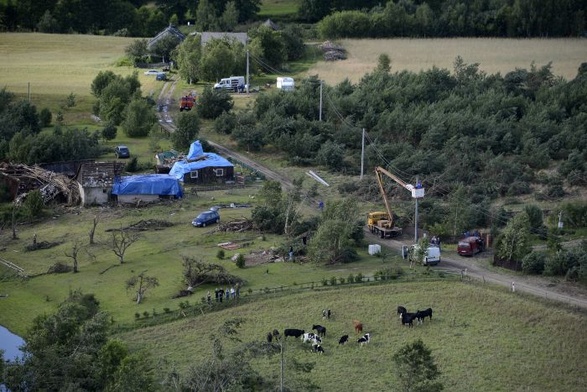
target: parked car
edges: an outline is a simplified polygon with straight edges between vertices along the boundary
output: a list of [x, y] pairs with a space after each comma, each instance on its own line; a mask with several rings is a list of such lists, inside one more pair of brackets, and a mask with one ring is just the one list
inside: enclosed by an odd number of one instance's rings
[[147, 71], [145, 71], [144, 74], [147, 75], [156, 75], [161, 72], [160, 71], [153, 69]]
[[130, 152], [127, 146], [124, 145], [120, 145], [115, 148], [115, 154], [117, 158], [129, 158], [130, 156]]
[[193, 227], [206, 227], [206, 226], [214, 223], [218, 223], [220, 220], [220, 216], [218, 212], [218, 211], [213, 210], [209, 210], [199, 214], [192, 222]]
[[457, 251], [459, 255], [464, 256], [472, 256], [485, 250], [485, 243], [481, 237], [474, 236], [470, 236], [463, 239], [459, 240], [457, 247]]

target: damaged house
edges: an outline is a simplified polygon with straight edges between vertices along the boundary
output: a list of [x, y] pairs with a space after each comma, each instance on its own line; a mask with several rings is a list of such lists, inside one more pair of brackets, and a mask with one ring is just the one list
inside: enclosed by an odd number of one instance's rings
[[185, 158], [174, 163], [169, 174], [185, 184], [189, 183], [192, 184], [205, 185], [224, 184], [228, 182], [234, 182], [234, 165], [226, 159], [215, 153], [204, 153], [200, 141], [198, 140], [191, 144], [189, 152]]
[[111, 162], [105, 162], [83, 163], [77, 173], [76, 179], [79, 186], [83, 206], [107, 204], [111, 199], [111, 191], [114, 183], [114, 179], [122, 173], [125, 164], [120, 162], [113, 161]]

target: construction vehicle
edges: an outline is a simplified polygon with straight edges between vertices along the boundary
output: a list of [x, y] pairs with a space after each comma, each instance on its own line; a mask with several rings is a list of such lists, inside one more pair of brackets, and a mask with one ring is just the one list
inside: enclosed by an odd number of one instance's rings
[[179, 108], [180, 112], [184, 111], [184, 110], [188, 111], [192, 109], [196, 102], [196, 99], [194, 95], [190, 93], [190, 94], [187, 95], [183, 97], [181, 97]]
[[420, 198], [424, 196], [424, 189], [420, 186], [415, 186], [406, 183], [399, 178], [383, 168], [378, 166], [375, 170], [376, 177], [381, 194], [383, 198], [386, 209], [385, 213], [381, 211], [371, 212], [368, 215], [367, 224], [370, 232], [376, 234], [381, 238], [389, 238], [401, 235], [402, 233], [402, 228], [394, 226], [394, 219], [385, 190], [382, 176], [384, 175], [390, 178], [403, 187], [411, 192], [413, 198]]

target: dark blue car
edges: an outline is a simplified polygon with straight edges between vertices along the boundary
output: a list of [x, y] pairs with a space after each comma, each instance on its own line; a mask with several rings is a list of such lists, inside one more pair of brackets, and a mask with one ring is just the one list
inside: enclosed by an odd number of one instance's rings
[[214, 210], [211, 210], [200, 213], [192, 222], [192, 225], [196, 227], [206, 227], [206, 226], [214, 223], [218, 223], [220, 221], [220, 217], [218, 212]]

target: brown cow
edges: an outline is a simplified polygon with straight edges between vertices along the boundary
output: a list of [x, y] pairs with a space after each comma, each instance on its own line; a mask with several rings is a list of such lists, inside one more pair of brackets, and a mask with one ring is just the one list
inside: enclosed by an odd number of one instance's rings
[[358, 320], [353, 320], [353, 323], [354, 329], [357, 334], [361, 334], [363, 331], [363, 324]]

